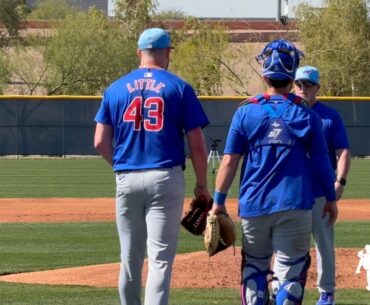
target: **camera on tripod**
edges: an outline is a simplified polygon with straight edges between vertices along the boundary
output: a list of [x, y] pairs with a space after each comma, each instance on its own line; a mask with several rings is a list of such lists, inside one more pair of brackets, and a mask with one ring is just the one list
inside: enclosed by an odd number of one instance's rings
[[217, 170], [216, 167], [216, 161], [218, 162], [218, 166], [220, 165], [221, 161], [220, 156], [217, 149], [218, 145], [221, 141], [221, 139], [216, 139], [213, 135], [211, 138], [211, 148], [208, 157], [207, 162], [208, 164], [211, 160], [212, 161], [212, 165], [211, 170], [212, 168], [213, 186], [213, 192], [215, 189], [215, 174]]
[[214, 139], [212, 136], [211, 139], [211, 150], [217, 150], [218, 144], [219, 143], [221, 142], [221, 139]]

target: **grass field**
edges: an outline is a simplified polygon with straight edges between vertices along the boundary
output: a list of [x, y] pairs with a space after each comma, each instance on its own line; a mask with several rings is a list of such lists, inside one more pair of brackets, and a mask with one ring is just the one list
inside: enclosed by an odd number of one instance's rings
[[[115, 192], [114, 187], [114, 175], [110, 167], [100, 158], [94, 159], [0, 159], [0, 198], [37, 198], [60, 197], [94, 198], [101, 197], [114, 197]], [[344, 198], [370, 198], [370, 159], [353, 159]], [[191, 198], [194, 185], [194, 176], [191, 168], [191, 164], [189, 161], [185, 172], [186, 178], [186, 196]], [[229, 197], [236, 197], [238, 193], [238, 186], [239, 173], [237, 173], [236, 178], [230, 191]], [[213, 183], [213, 176], [211, 171], [209, 171], [209, 187], [212, 191]]]
[[[0, 266], [0, 275], [40, 270], [109, 263], [119, 262], [119, 246], [115, 223], [111, 222], [97, 222], [95, 223], [28, 223], [0, 224], [0, 251], [1, 255]], [[355, 248], [360, 248], [368, 242], [369, 222], [339, 222], [336, 226], [336, 237], [335, 241], [336, 247]], [[178, 254], [204, 250], [203, 238], [191, 235], [181, 228], [178, 249]], [[237, 236], [241, 236], [240, 225], [237, 225], [238, 231]], [[241, 246], [240, 240], [237, 240], [236, 246]], [[353, 234], [349, 237], [350, 230]]]
[[[1, 304], [11, 305], [104, 305], [119, 305], [118, 295], [116, 289], [102, 289], [86, 287], [70, 287], [56, 286], [13, 284], [4, 283], [0, 287], [0, 292]], [[240, 305], [240, 299], [238, 291], [231, 289], [172, 289], [170, 297], [170, 305]], [[369, 292], [365, 291], [341, 289], [336, 293], [338, 301], [335, 305], [369, 305], [368, 296]], [[304, 305], [316, 305], [317, 291], [310, 290], [306, 290]]]
[[[56, 223], [32, 224], [20, 223], [0, 224], [0, 274], [5, 274], [64, 267], [117, 262], [119, 253], [117, 233], [114, 222], [98, 223]], [[109, 166], [100, 159], [42, 159], [34, 160], [24, 159], [18, 160], [0, 159], [0, 198], [79, 197], [114, 197], [114, 176]], [[96, 305], [119, 305], [117, 290], [86, 287], [57, 286], [16, 284], [0, 282], [0, 305], [7, 305]], [[238, 292], [232, 289], [172, 289], [170, 305], [233, 305], [240, 304]], [[345, 198], [370, 198], [370, 159], [354, 159], [346, 188]], [[369, 242], [369, 222], [339, 222], [336, 226], [336, 246], [358, 248]], [[338, 305], [370, 305], [370, 295], [366, 290], [340, 289], [337, 293]], [[182, 230], [180, 236], [178, 253], [184, 253], [203, 250], [203, 240], [195, 238]], [[315, 305], [317, 296], [317, 290], [307, 290], [304, 305]], [[191, 197], [194, 180], [191, 170], [186, 170], [187, 188], [186, 195]], [[235, 182], [229, 196], [235, 197], [238, 191]], [[212, 184], [212, 176], [210, 172], [210, 187]]]

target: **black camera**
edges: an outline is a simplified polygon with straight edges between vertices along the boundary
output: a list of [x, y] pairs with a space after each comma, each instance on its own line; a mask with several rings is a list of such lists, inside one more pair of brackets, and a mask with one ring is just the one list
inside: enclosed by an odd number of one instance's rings
[[221, 139], [216, 139], [212, 137], [211, 138], [211, 148], [212, 150], [217, 149], [218, 143], [222, 142], [221, 141]]

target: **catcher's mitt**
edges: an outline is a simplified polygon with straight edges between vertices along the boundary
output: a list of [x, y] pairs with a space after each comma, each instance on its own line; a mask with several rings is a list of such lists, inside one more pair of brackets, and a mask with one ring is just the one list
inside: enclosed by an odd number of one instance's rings
[[204, 242], [206, 250], [210, 257], [234, 244], [236, 239], [236, 228], [233, 220], [229, 216], [229, 215], [224, 213], [220, 213], [215, 215], [208, 215], [206, 227], [204, 237]]
[[181, 222], [182, 226], [186, 229], [191, 233], [195, 235], [200, 235], [204, 232], [206, 225], [206, 221], [209, 210], [212, 208], [213, 200], [212, 198], [208, 203], [202, 196], [191, 201], [189, 210], [182, 219]]

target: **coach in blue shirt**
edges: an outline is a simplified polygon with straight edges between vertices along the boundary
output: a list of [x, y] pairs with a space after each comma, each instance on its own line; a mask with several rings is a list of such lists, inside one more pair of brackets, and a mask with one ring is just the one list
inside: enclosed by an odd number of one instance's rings
[[[320, 74], [317, 68], [310, 66], [305, 66], [298, 69], [295, 76], [294, 89], [296, 94], [306, 100], [311, 108], [319, 115], [328, 147], [331, 164], [336, 177], [332, 182], [335, 186], [336, 196], [337, 201], [341, 198], [346, 183], [346, 179], [350, 168], [350, 156], [349, 143], [344, 124], [338, 112], [334, 109], [322, 103], [317, 100], [317, 95], [320, 88]], [[334, 239], [334, 225], [327, 225], [327, 218], [322, 218], [322, 213], [325, 202], [324, 191], [319, 183], [317, 183], [317, 178], [313, 176], [313, 184], [316, 203], [313, 208], [312, 223], [312, 230], [314, 239], [316, 244], [317, 266], [318, 279], [317, 280], [317, 285], [320, 295], [317, 305], [334, 305], [335, 301], [334, 293], [335, 287], [335, 262]]]

